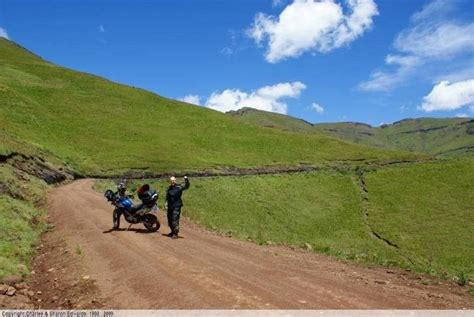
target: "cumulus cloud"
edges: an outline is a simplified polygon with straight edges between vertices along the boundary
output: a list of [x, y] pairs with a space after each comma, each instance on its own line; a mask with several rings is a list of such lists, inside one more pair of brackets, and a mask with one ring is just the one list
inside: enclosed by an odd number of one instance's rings
[[8, 33], [7, 33], [6, 29], [2, 28], [1, 26], [0, 29], [0, 37], [2, 38], [9, 39]]
[[410, 26], [398, 34], [393, 43], [396, 53], [388, 55], [385, 60], [385, 69], [373, 71], [369, 80], [359, 84], [359, 89], [367, 91], [388, 91], [415, 75], [424, 66], [436, 65], [441, 62], [445, 63], [472, 53], [474, 49], [474, 23], [464, 23], [446, 18], [447, 14], [454, 10], [454, 1], [437, 0], [430, 3], [412, 16]]
[[200, 96], [196, 95], [188, 95], [186, 96], [177, 100], [179, 100], [187, 103], [196, 105], [200, 105]]
[[408, 30], [404, 31], [398, 35], [394, 43], [395, 48], [401, 52], [414, 56], [429, 58], [444, 58], [453, 56], [463, 52], [472, 50], [474, 46], [474, 23], [462, 24], [451, 22], [446, 22], [439, 24], [424, 24], [418, 25]]
[[316, 111], [316, 112], [321, 114], [322, 113], [324, 112], [324, 108], [320, 105], [316, 103], [312, 103], [311, 108]]
[[348, 44], [360, 36], [373, 25], [372, 18], [378, 14], [377, 6], [373, 0], [347, 0], [347, 9], [333, 0], [294, 0], [291, 4], [285, 7], [278, 17], [273, 16], [262, 13], [257, 14], [251, 27], [248, 31], [248, 35], [258, 44], [267, 43], [265, 58], [269, 63], [275, 63], [290, 58], [297, 57], [304, 53], [309, 51], [325, 53]]
[[245, 92], [238, 89], [227, 89], [221, 92], [214, 92], [206, 101], [205, 106], [212, 109], [223, 112], [240, 109], [244, 107], [249, 107], [261, 110], [287, 114], [287, 104], [282, 100], [286, 98], [297, 98], [306, 87], [306, 85], [298, 81], [290, 83], [280, 83], [270, 86], [265, 86], [251, 92]]
[[455, 110], [466, 106], [470, 106], [474, 105], [474, 79], [452, 83], [448, 81], [443, 81], [434, 86], [431, 92], [423, 98], [423, 102], [420, 107], [424, 111], [428, 112], [444, 110], [447, 111]]

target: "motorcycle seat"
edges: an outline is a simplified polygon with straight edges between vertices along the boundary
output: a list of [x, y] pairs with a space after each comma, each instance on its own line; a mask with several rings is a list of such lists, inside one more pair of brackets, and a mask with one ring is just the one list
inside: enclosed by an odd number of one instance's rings
[[131, 207], [129, 211], [133, 213], [137, 212], [138, 211], [144, 207], [144, 204], [137, 204], [139, 205], [135, 205]]

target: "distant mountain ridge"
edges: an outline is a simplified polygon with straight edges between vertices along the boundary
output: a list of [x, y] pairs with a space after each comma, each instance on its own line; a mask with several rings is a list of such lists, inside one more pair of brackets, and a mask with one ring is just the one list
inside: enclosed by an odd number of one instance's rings
[[324, 123], [313, 124], [304, 120], [285, 115], [262, 111], [250, 108], [243, 108], [237, 111], [228, 112], [228, 114], [246, 122], [280, 130], [301, 133], [320, 133], [353, 142], [381, 148], [405, 150], [444, 156], [461, 155], [474, 155], [474, 118], [409, 118], [397, 121], [391, 124], [384, 124], [379, 127], [374, 127], [366, 123], [354, 122]]

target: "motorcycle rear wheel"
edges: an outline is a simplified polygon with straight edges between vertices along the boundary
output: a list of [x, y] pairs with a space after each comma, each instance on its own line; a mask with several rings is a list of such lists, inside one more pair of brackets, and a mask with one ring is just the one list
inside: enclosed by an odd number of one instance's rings
[[155, 215], [149, 214], [147, 214], [143, 216], [143, 223], [146, 229], [151, 232], [155, 232], [158, 231], [161, 225], [158, 219]]

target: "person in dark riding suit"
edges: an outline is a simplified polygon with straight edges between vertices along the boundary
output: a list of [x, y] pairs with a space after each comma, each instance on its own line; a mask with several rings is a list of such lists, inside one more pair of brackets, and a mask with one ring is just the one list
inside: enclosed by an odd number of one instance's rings
[[182, 196], [182, 192], [190, 187], [190, 183], [186, 175], [184, 178], [185, 184], [183, 185], [176, 183], [176, 179], [173, 175], [170, 179], [170, 185], [167, 190], [166, 198], [167, 206], [167, 212], [168, 224], [170, 228], [171, 232], [169, 234], [170, 238], [176, 239], [178, 238], [179, 228], [179, 223], [181, 211], [183, 204], [181, 197]]

